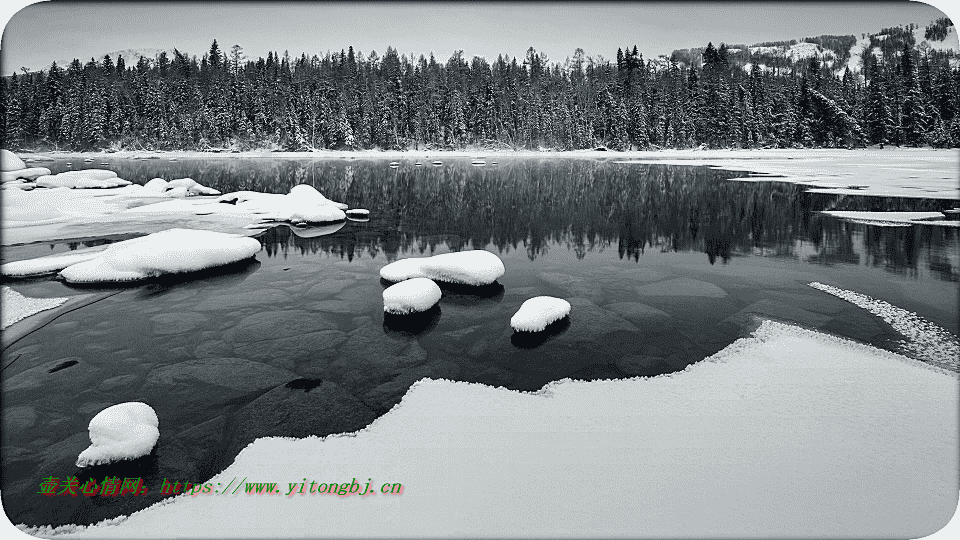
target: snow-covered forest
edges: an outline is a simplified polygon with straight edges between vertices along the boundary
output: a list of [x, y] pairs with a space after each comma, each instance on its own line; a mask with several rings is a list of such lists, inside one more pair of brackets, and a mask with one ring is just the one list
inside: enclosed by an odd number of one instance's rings
[[950, 20], [942, 19], [914, 32], [914, 26], [889, 28], [860, 41], [854, 36], [829, 36], [786, 42], [785, 54], [777, 56], [777, 41], [749, 47], [710, 44], [645, 61], [635, 46], [616, 50], [616, 61], [587, 56], [579, 49], [563, 62], [554, 62], [531, 47], [523, 57], [467, 58], [458, 50], [442, 63], [431, 56], [414, 59], [389, 47], [383, 55], [349, 49], [319, 57], [269, 53], [266, 59], [247, 60], [240, 45], [224, 52], [216, 42], [199, 59], [176, 50], [128, 65], [123, 57], [94, 59], [3, 78], [0, 116], [3, 147], [14, 149], [108, 150], [112, 149], [209, 150], [421, 149], [502, 148], [569, 150], [603, 146], [616, 150], [668, 148], [852, 147], [876, 144], [945, 147], [960, 147], [960, 72], [954, 51], [918, 45], [917, 38], [934, 40], [957, 35]]

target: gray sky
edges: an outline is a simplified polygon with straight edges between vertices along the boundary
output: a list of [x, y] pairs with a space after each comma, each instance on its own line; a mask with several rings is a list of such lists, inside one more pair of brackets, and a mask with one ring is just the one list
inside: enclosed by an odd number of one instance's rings
[[[439, 60], [460, 48], [468, 59], [476, 54], [492, 60], [500, 53], [522, 57], [530, 45], [559, 62], [580, 47], [590, 56], [614, 58], [617, 48], [636, 45], [646, 57], [670, 53], [673, 49], [704, 46], [707, 41], [750, 44], [761, 41], [799, 38], [824, 34], [859, 34], [910, 22], [924, 25], [942, 15], [940, 9], [916, 2], [837, 2], [815, 3], [762, 2], [752, 3], [733, 2], [511, 3], [260, 3], [206, 2], [202, 3], [78, 2], [46, 1], [15, 11], [31, 0], [14, 0], [0, 12], [8, 18], [0, 52], [5, 76], [23, 66], [38, 68], [76, 57], [85, 61], [119, 49], [175, 48], [201, 57], [215, 38], [223, 52], [240, 43], [249, 59], [267, 55], [268, 51], [317, 54], [353, 47], [367, 55], [372, 49], [382, 55], [389, 44], [404, 54], [434, 52]], [[960, 16], [949, 0], [931, 0], [957, 22]]]

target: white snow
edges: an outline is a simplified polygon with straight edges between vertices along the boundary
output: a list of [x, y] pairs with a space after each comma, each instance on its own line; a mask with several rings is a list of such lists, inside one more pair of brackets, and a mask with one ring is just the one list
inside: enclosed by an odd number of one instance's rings
[[0, 286], [0, 302], [2, 302], [2, 309], [0, 309], [0, 330], [6, 329], [21, 320], [40, 312], [58, 307], [68, 300], [68, 298], [33, 298], [25, 296], [7, 286]]
[[[120, 519], [88, 528], [72, 526], [57, 529], [80, 538], [262, 537], [569, 537], [922, 537], [946, 523], [957, 509], [958, 380], [956, 376], [896, 354], [822, 334], [767, 321], [749, 338], [739, 340], [710, 358], [669, 376], [607, 381], [561, 381], [533, 394], [469, 383], [424, 379], [414, 385], [394, 409], [354, 435], [304, 439], [262, 438], [245, 448], [228, 468], [208, 481], [226, 486], [234, 477], [280, 482], [281, 496], [181, 496]], [[361, 498], [310, 493], [311, 483], [350, 482], [352, 478], [376, 492]], [[403, 483], [403, 495], [381, 494], [382, 484]], [[287, 495], [289, 482], [305, 483], [305, 493]]]
[[[960, 186], [956, 183], [960, 175], [960, 149], [941, 150], [886, 147], [882, 149], [873, 148], [854, 150], [831, 149], [721, 150], [698, 151], [680, 150], [667, 150], [641, 155], [644, 159], [622, 160], [614, 162], [625, 164], [652, 163], [682, 165], [710, 165], [720, 170], [749, 171], [770, 176], [751, 180], [787, 182], [810, 186], [809, 192], [920, 198], [960, 199]], [[850, 185], [866, 186], [866, 189], [820, 189], [826, 186], [846, 186]]]
[[383, 267], [380, 271], [381, 277], [390, 281], [400, 281], [417, 277], [424, 277], [443, 282], [478, 286], [492, 284], [506, 272], [504, 266], [498, 255], [482, 250], [468, 250], [420, 258], [411, 258], [398, 260]]
[[57, 272], [71, 265], [93, 259], [101, 255], [110, 245], [103, 245], [32, 259], [11, 262], [0, 265], [0, 275], [15, 277], [24, 277], [47, 274]]
[[858, 211], [823, 211], [822, 213], [852, 222], [870, 225], [889, 226], [907, 226], [916, 224], [935, 225], [960, 226], [960, 222], [944, 221], [945, 215], [940, 212], [880, 212]]
[[42, 176], [49, 175], [51, 174], [50, 169], [42, 167], [33, 167], [12, 171], [6, 171], [0, 172], [0, 182], [4, 183], [21, 179], [29, 180], [33, 181]]
[[812, 287], [845, 300], [881, 318], [907, 338], [900, 343], [902, 352], [912, 357], [930, 362], [938, 366], [957, 371], [960, 364], [960, 341], [950, 332], [920, 317], [915, 313], [899, 308], [888, 303], [856, 292], [835, 287], [817, 282], [808, 284]]
[[435, 282], [426, 278], [413, 278], [390, 286], [383, 291], [384, 311], [393, 314], [406, 314], [414, 312], [424, 312], [438, 303], [442, 294], [440, 289]]
[[525, 301], [511, 319], [510, 324], [515, 331], [534, 332], [543, 331], [548, 325], [569, 315], [571, 308], [570, 303], [565, 300], [548, 296], [538, 296]]
[[260, 243], [252, 238], [203, 230], [171, 229], [142, 237], [111, 244], [108, 248], [91, 259], [68, 266], [60, 272], [60, 276], [70, 283], [120, 282], [141, 280], [165, 274], [190, 272], [228, 264], [252, 257], [261, 249]]
[[15, 171], [25, 169], [26, 165], [23, 160], [11, 151], [4, 149], [0, 149], [0, 171]]
[[133, 459], [149, 454], [159, 438], [157, 415], [151, 406], [140, 402], [127, 402], [111, 406], [99, 412], [90, 422], [88, 428], [92, 445], [79, 454], [76, 464], [77, 468], [108, 463], [115, 461]]
[[921, 50], [927, 47], [940, 51], [960, 51], [960, 39], [955, 25], [952, 25], [947, 28], [947, 34], [943, 40], [936, 41], [930, 40], [926, 40], [924, 36], [927, 27], [921, 26], [917, 27], [913, 32], [915, 38], [915, 42]]

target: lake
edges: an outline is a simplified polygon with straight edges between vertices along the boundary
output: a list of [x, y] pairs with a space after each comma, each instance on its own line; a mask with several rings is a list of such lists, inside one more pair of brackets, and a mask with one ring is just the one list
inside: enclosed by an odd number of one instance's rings
[[[3, 350], [2, 496], [10, 520], [31, 525], [87, 524], [134, 511], [160, 500], [162, 479], [202, 483], [229, 464], [243, 447], [259, 436], [306, 436], [357, 431], [398, 404], [411, 383], [426, 377], [476, 382], [530, 392], [560, 378], [598, 379], [671, 374], [714, 353], [755, 329], [759, 318], [772, 318], [899, 352], [902, 336], [880, 319], [851, 304], [807, 286], [812, 280], [862, 293], [911, 311], [957, 335], [960, 280], [960, 234], [956, 228], [929, 226], [884, 227], [849, 223], [817, 213], [821, 210], [943, 210], [957, 201], [808, 194], [790, 183], [730, 181], [744, 174], [692, 166], [617, 164], [613, 160], [506, 158], [473, 167], [468, 159], [443, 159], [443, 166], [415, 166], [412, 158], [391, 169], [388, 160], [216, 158], [168, 160], [108, 159], [105, 167], [134, 182], [187, 177], [225, 192], [243, 190], [283, 193], [304, 182], [331, 199], [370, 210], [370, 220], [301, 229], [281, 224], [257, 236], [263, 247], [255, 260], [214, 272], [128, 287], [73, 288], [51, 278], [7, 282], [23, 295], [39, 297], [90, 295], [88, 303], [64, 314]], [[480, 248], [500, 255], [507, 272], [496, 284], [480, 288], [445, 286], [439, 306], [420, 316], [384, 317], [379, 269], [392, 260]], [[89, 443], [86, 424], [104, 407], [126, 401], [143, 401], [157, 410], [161, 436], [152, 454], [136, 460], [77, 470], [75, 458]], [[141, 477], [150, 491], [137, 497], [46, 497], [36, 494], [42, 478]], [[572, 316], [539, 337], [515, 335], [508, 322], [524, 300], [543, 294], [569, 299]], [[1, 253], [4, 263], [130, 238], [108, 235], [67, 242], [6, 246]], [[63, 159], [46, 165], [55, 172], [71, 169]]]

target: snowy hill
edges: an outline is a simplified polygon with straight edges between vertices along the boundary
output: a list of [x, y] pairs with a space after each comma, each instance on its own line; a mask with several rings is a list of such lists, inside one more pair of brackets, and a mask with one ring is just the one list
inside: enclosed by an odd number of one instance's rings
[[[105, 56], [109, 56], [116, 65], [117, 58], [122, 55], [125, 63], [129, 68], [135, 66], [139, 61], [141, 57], [145, 57], [152, 62], [161, 52], [165, 52], [169, 58], [173, 59], [173, 48], [166, 49], [152, 48], [140, 48], [138, 49], [126, 49], [118, 51], [108, 52], [101, 53], [92, 57], [98, 62], [101, 62]], [[57, 65], [62, 68], [66, 68], [73, 61], [73, 57], [69, 59], [60, 59], [56, 60]], [[30, 71], [48, 70], [52, 62], [42, 66], [33, 66]], [[91, 60], [91, 58], [83, 57], [77, 57], [81, 64], [85, 64]]]

